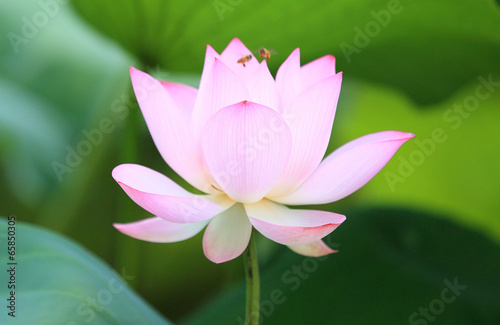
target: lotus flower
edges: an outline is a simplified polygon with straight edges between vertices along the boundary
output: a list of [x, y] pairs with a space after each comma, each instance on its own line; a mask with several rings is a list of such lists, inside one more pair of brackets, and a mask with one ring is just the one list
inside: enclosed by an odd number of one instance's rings
[[344, 215], [323, 211], [291, 209], [284, 205], [326, 204], [346, 197], [364, 185], [380, 171], [402, 144], [415, 135], [396, 131], [386, 131], [363, 136], [342, 146], [323, 160], [329, 140], [342, 81], [342, 73], [335, 73], [335, 57], [327, 55], [301, 67], [299, 49], [294, 50], [278, 70], [275, 81], [268, 68], [265, 60], [259, 63], [254, 57], [243, 65], [238, 60], [251, 53], [239, 39], [233, 39], [220, 56], [211, 46], [207, 48], [199, 89], [176, 83], [159, 81], [141, 71], [131, 68], [131, 79], [138, 102], [157, 149], [169, 166], [189, 183], [207, 195], [196, 195], [187, 191], [165, 176], [151, 169], [136, 164], [122, 164], [113, 170], [112, 175], [131, 199], [156, 217], [126, 224], [114, 224], [119, 231], [134, 238], [152, 242], [174, 242], [188, 239], [206, 228], [203, 239], [203, 249], [207, 258], [218, 264], [238, 257], [246, 248], [253, 228], [269, 239], [289, 247], [295, 252], [309, 256], [321, 256], [335, 252], [321, 240], [346, 220]]

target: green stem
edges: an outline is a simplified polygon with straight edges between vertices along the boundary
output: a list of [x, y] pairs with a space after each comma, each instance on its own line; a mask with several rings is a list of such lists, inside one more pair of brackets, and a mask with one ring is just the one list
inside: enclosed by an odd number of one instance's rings
[[244, 253], [244, 262], [246, 281], [246, 318], [245, 325], [259, 325], [260, 291], [260, 281], [256, 246], [255, 241], [254, 230], [252, 232], [248, 246]]

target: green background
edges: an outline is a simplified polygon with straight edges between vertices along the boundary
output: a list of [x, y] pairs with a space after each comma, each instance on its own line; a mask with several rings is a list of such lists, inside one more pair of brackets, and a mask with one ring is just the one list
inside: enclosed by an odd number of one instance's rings
[[[233, 37], [239, 37], [252, 51], [264, 46], [274, 52], [269, 63], [273, 75], [292, 50], [300, 46], [302, 65], [326, 54], [334, 54], [344, 80], [329, 150], [367, 133], [393, 129], [415, 133], [417, 137], [403, 146], [385, 168], [368, 184], [349, 198], [317, 208], [345, 214], [348, 220], [327, 238], [330, 244], [339, 246], [340, 252], [322, 261], [301, 257], [264, 238], [258, 238], [262, 278], [262, 297], [273, 305], [263, 306], [263, 324], [500, 324], [500, 200], [500, 139], [497, 132], [500, 116], [500, 5], [492, 0], [422, 0], [380, 1], [376, 0], [292, 1], [217, 0], [213, 1], [119, 0], [28, 0], [20, 2], [3, 1], [0, 5], [0, 216], [16, 215], [18, 223], [19, 291], [19, 319], [6, 318], [11, 324], [30, 324], [42, 318], [53, 324], [138, 324], [131, 315], [144, 315], [144, 323], [165, 324], [147, 303], [169, 320], [180, 324], [238, 324], [244, 304], [242, 261], [238, 259], [217, 266], [203, 257], [200, 235], [178, 244], [145, 243], [120, 234], [111, 226], [113, 222], [128, 222], [148, 217], [148, 213], [135, 205], [111, 178], [111, 170], [120, 163], [138, 163], [160, 171], [187, 187], [165, 164], [155, 148], [136, 103], [128, 74], [129, 65], [145, 70], [157, 77], [198, 86], [206, 43], [221, 52]], [[90, 297], [96, 297], [123, 270], [134, 278], [123, 280], [130, 288], [113, 295], [112, 303], [91, 306], [97, 315], [92, 321], [74, 311]], [[438, 313], [435, 309], [448, 280], [468, 287]], [[67, 153], [79, 148], [87, 152], [61, 173], [54, 170], [54, 164], [67, 164]], [[1, 269], [5, 263], [7, 225], [2, 221], [0, 228]], [[8, 296], [6, 272], [0, 274], [1, 301]], [[103, 134], [88, 148], [82, 148], [88, 132]], [[430, 318], [412, 316], [420, 307], [436, 311]], [[60, 304], [61, 297], [50, 293], [62, 289], [71, 298]], [[0, 320], [6, 317], [7, 309], [1, 307]], [[282, 295], [272, 304], [273, 291]], [[94, 256], [106, 262], [116, 274]]]

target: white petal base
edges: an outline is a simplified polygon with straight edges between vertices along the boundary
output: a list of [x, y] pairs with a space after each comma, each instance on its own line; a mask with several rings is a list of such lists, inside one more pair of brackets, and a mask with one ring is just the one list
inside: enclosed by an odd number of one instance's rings
[[291, 250], [301, 255], [312, 257], [319, 257], [338, 252], [337, 250], [334, 250], [329, 247], [321, 240], [317, 240], [308, 244], [295, 246], [291, 245], [288, 246]]
[[214, 217], [206, 229], [203, 240], [203, 249], [206, 257], [214, 263], [222, 263], [233, 259], [241, 255], [246, 248], [249, 242], [252, 228], [244, 209], [241, 204], [236, 204], [222, 213]]

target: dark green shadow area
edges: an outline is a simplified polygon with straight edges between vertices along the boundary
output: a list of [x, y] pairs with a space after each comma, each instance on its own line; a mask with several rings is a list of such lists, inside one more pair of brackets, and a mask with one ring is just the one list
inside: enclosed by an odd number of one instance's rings
[[[350, 213], [344, 224], [326, 239], [330, 246], [339, 246], [340, 253], [321, 259], [300, 256], [284, 248], [266, 265], [262, 265], [262, 297], [261, 310], [264, 324], [461, 324], [499, 324], [500, 312], [497, 308], [500, 302], [500, 248], [479, 234], [424, 212], [393, 209], [369, 209]], [[242, 283], [209, 304], [193, 318], [182, 324], [242, 324], [244, 300], [244, 287]]]

